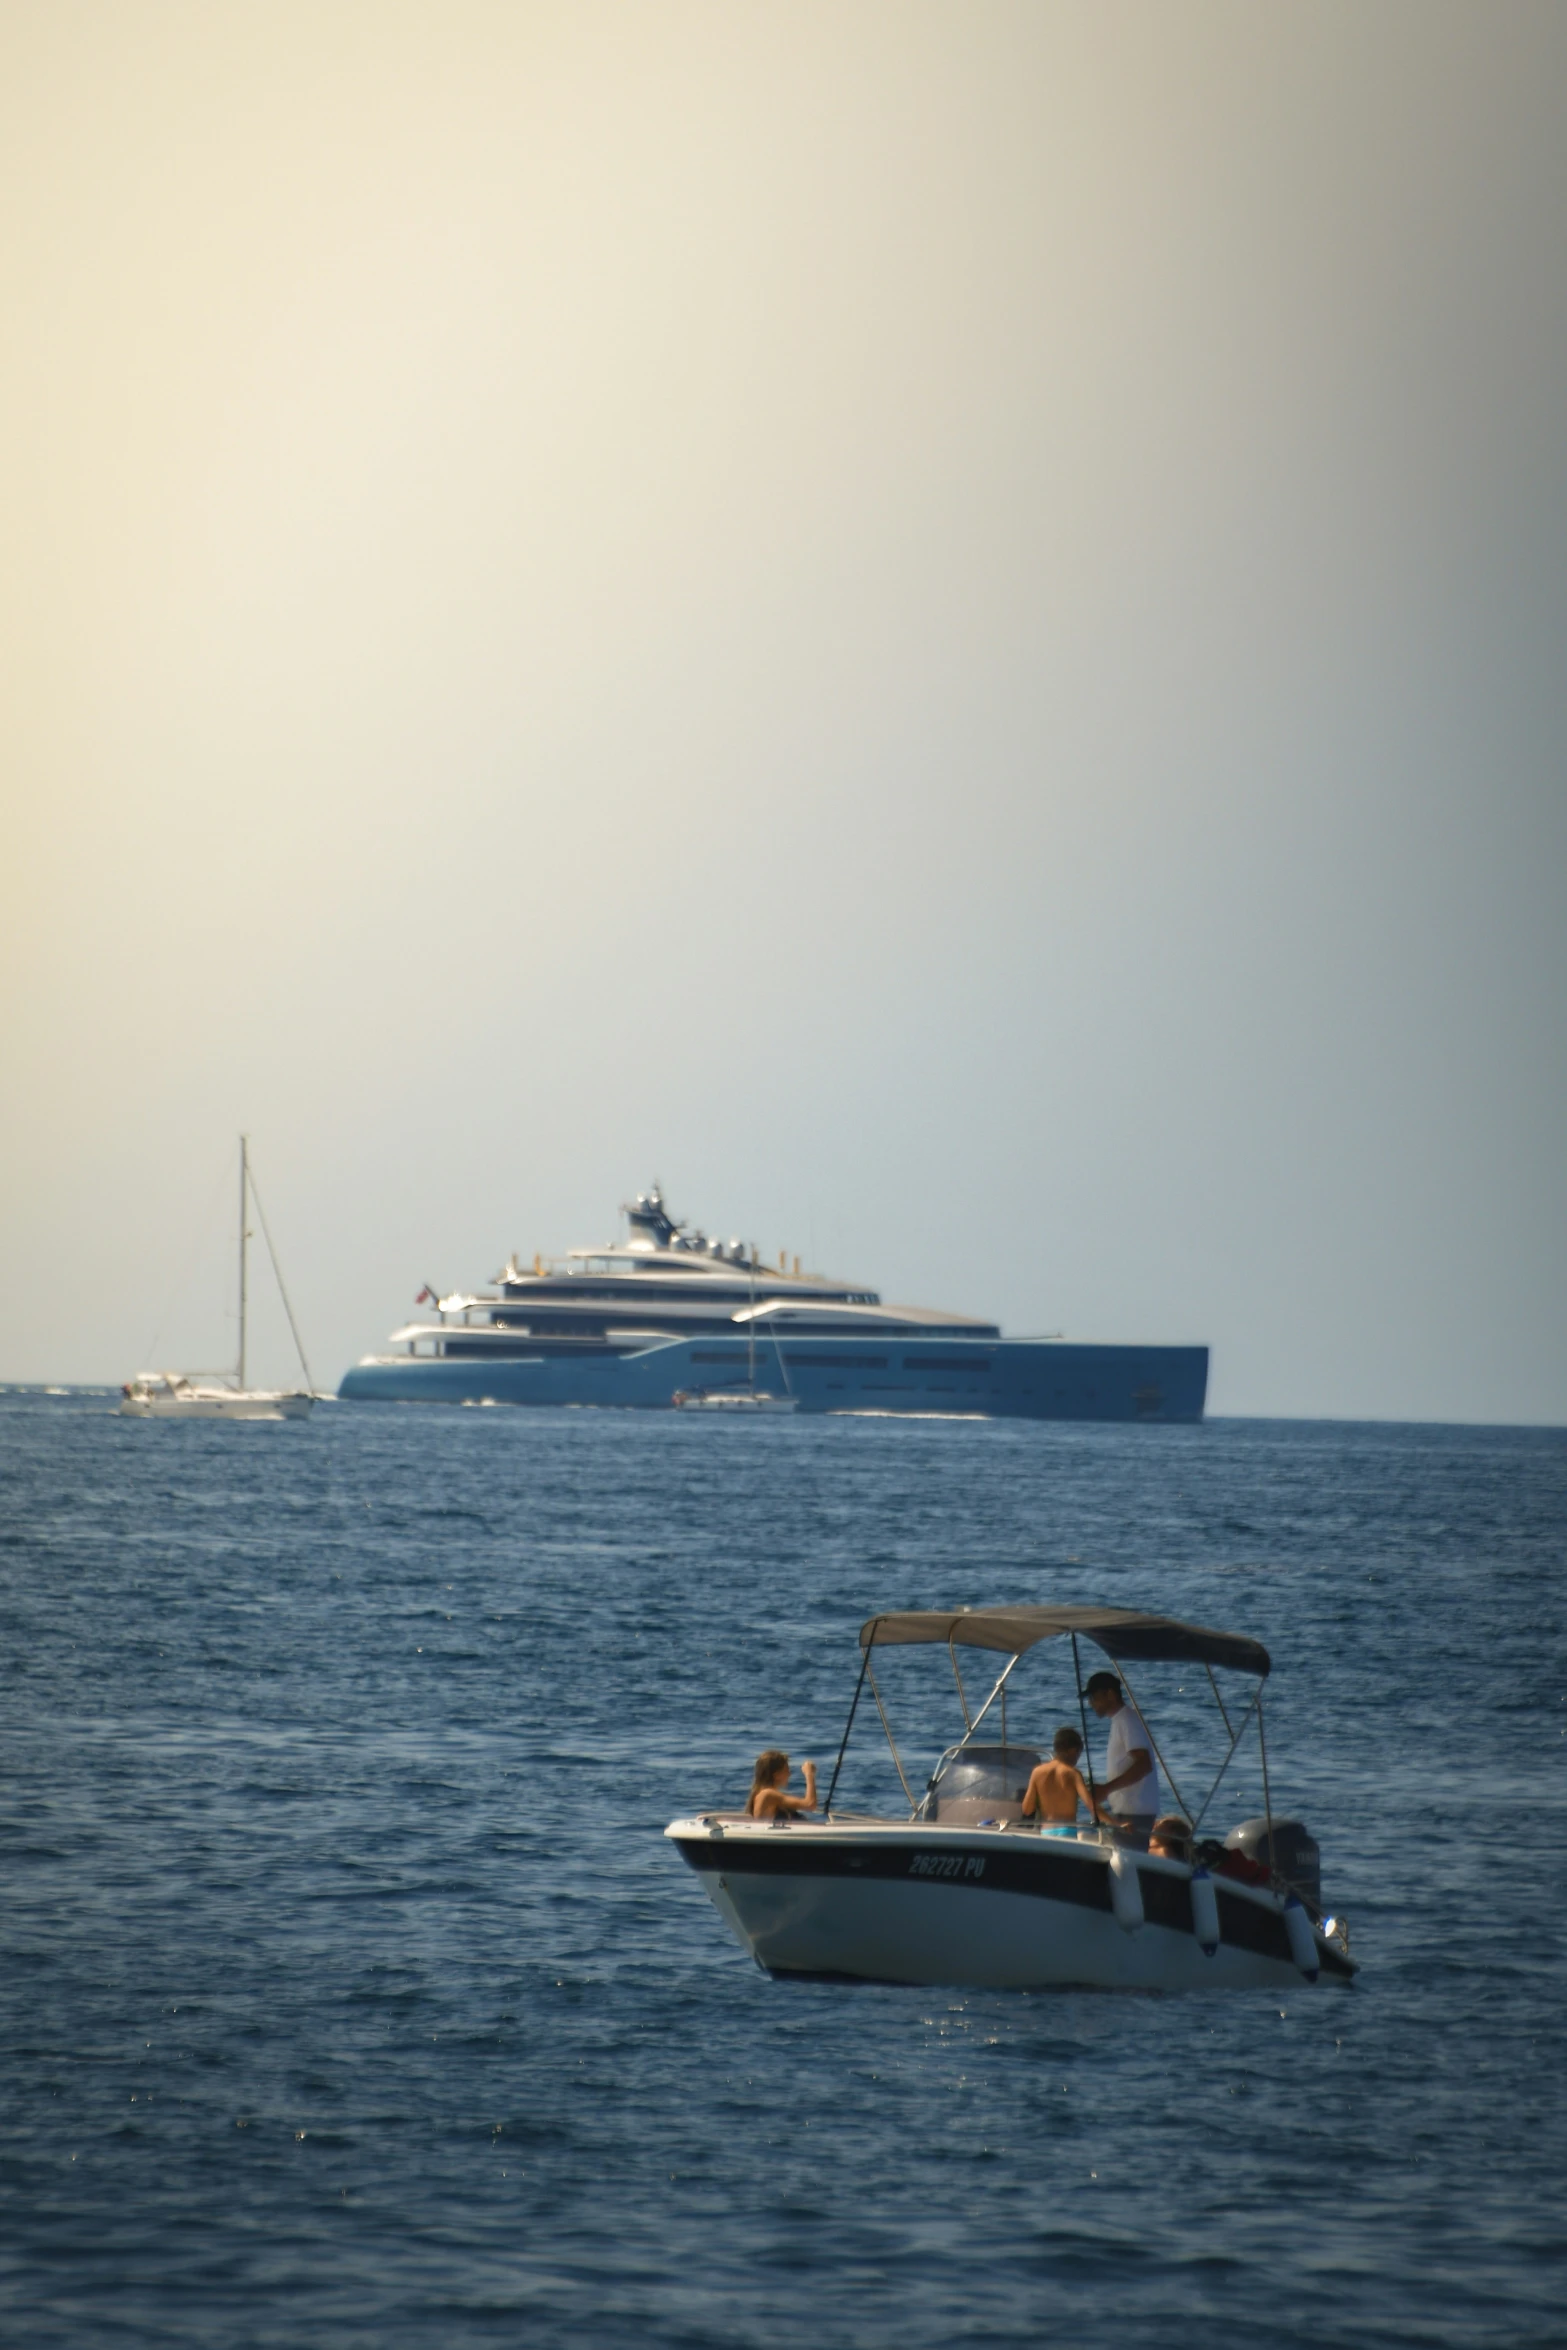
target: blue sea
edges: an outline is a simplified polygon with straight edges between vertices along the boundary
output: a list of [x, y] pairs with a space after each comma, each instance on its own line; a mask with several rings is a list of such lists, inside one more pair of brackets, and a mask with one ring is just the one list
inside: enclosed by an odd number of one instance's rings
[[[896, 2346], [1091, 2344], [1540, 2345], [1567, 2340], [1567, 1648], [1567, 1433], [1224, 1421], [1177, 1429], [328, 1406], [302, 1426], [159, 1425], [118, 1420], [105, 1395], [0, 1394], [0, 1866], [0, 2338], [13, 2343], [467, 2350], [467, 2345]], [[736, 1946], [661, 1829], [679, 1812], [743, 1799], [760, 1745], [832, 1762], [852, 1691], [860, 1619], [886, 1606], [1058, 1600], [1146, 1606], [1255, 1634], [1273, 1653], [1267, 1729], [1276, 1806], [1307, 1818], [1363, 1972], [1351, 1988], [1171, 1997], [774, 1984]], [[949, 1667], [939, 1650], [888, 1660], [892, 1725], [922, 1772], [959, 1726]], [[1218, 1758], [1191, 1685], [1136, 1687], [1183, 1780]], [[1011, 1736], [1046, 1735], [1074, 1710], [1057, 1643], [1015, 1676]], [[878, 1725], [861, 1714], [840, 1798], [884, 1801], [895, 1786]], [[1210, 1815], [1222, 1828], [1261, 1804], [1243, 1773]]]

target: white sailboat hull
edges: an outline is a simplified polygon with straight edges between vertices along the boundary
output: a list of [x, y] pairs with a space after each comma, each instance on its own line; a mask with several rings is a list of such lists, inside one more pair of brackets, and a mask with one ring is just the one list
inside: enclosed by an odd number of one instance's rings
[[189, 1382], [151, 1384], [138, 1381], [130, 1383], [122, 1394], [119, 1410], [123, 1416], [165, 1419], [212, 1419], [253, 1422], [303, 1419], [310, 1413], [314, 1398], [308, 1392], [251, 1391], [198, 1386]]
[[780, 1397], [766, 1392], [736, 1391], [693, 1391], [677, 1390], [673, 1398], [676, 1409], [699, 1410], [743, 1415], [754, 1413], [793, 1413], [798, 1407], [793, 1397]]

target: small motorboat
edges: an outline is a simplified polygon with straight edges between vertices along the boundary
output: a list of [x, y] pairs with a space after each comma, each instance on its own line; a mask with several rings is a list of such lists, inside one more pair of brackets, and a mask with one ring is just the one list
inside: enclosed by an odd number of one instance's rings
[[[1014, 1988], [1081, 1986], [1153, 1990], [1297, 1988], [1302, 1982], [1348, 1982], [1356, 1972], [1343, 1919], [1322, 1915], [1319, 1849], [1302, 1822], [1273, 1813], [1261, 1705], [1271, 1659], [1257, 1640], [1138, 1611], [1078, 1606], [883, 1613], [860, 1628], [861, 1669], [821, 1816], [756, 1820], [741, 1812], [711, 1812], [674, 1821], [666, 1830], [743, 1946], [774, 1976]], [[1220, 1714], [1222, 1758], [1200, 1805], [1186, 1807], [1149, 1727], [1160, 1770], [1176, 1795], [1190, 1859], [1147, 1850], [1148, 1838], [1110, 1821], [1079, 1827], [1025, 1820], [1021, 1801], [1040, 1749], [1007, 1740], [1006, 1698], [1021, 1659], [1052, 1639], [1069, 1640], [1091, 1790], [1080, 1642], [1089, 1640], [1110, 1658], [1146, 1728], [1149, 1713], [1125, 1681], [1126, 1665], [1169, 1663], [1205, 1672]], [[947, 1648], [964, 1720], [964, 1736], [941, 1757], [922, 1796], [915, 1796], [893, 1735], [872, 1656], [910, 1645]], [[869, 1686], [910, 1808], [900, 1817], [836, 1810], [833, 1804], [862, 1695]], [[1264, 1816], [1239, 1824], [1220, 1842], [1202, 1826], [1234, 1757], [1254, 1729], [1262, 1763]], [[984, 1703], [971, 1713], [958, 1652], [975, 1648], [1006, 1659]], [[1216, 1673], [1229, 1670], [1253, 1677], [1252, 1694], [1225, 1697]], [[1000, 1744], [979, 1744], [976, 1733], [999, 1704]]]

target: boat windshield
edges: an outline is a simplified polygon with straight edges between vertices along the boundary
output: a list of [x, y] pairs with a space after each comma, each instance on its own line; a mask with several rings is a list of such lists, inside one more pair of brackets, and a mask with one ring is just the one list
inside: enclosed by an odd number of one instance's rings
[[950, 1747], [938, 1764], [916, 1816], [956, 1824], [988, 1824], [1022, 1816], [1022, 1804], [1030, 1776], [1043, 1758], [1039, 1749], [1028, 1745]]

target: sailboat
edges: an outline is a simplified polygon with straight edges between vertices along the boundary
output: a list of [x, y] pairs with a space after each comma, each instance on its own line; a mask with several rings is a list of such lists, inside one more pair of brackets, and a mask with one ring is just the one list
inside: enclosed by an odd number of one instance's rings
[[[718, 1411], [745, 1414], [761, 1412], [795, 1412], [798, 1403], [791, 1390], [780, 1396], [756, 1386], [756, 1324], [755, 1275], [756, 1253], [753, 1245], [750, 1251], [750, 1298], [745, 1318], [747, 1334], [747, 1380], [744, 1387], [677, 1389], [671, 1399], [677, 1409]], [[790, 1389], [788, 1372], [775, 1330], [770, 1332], [786, 1391]]]
[[[249, 1162], [248, 1137], [240, 1136], [238, 1295], [238, 1359], [234, 1373], [140, 1372], [123, 1386], [119, 1411], [126, 1416], [184, 1419], [200, 1418], [248, 1421], [277, 1421], [307, 1417], [316, 1398], [313, 1383]], [[249, 1211], [253, 1202], [306, 1382], [305, 1389], [289, 1391], [252, 1389], [246, 1385], [247, 1356]]]

